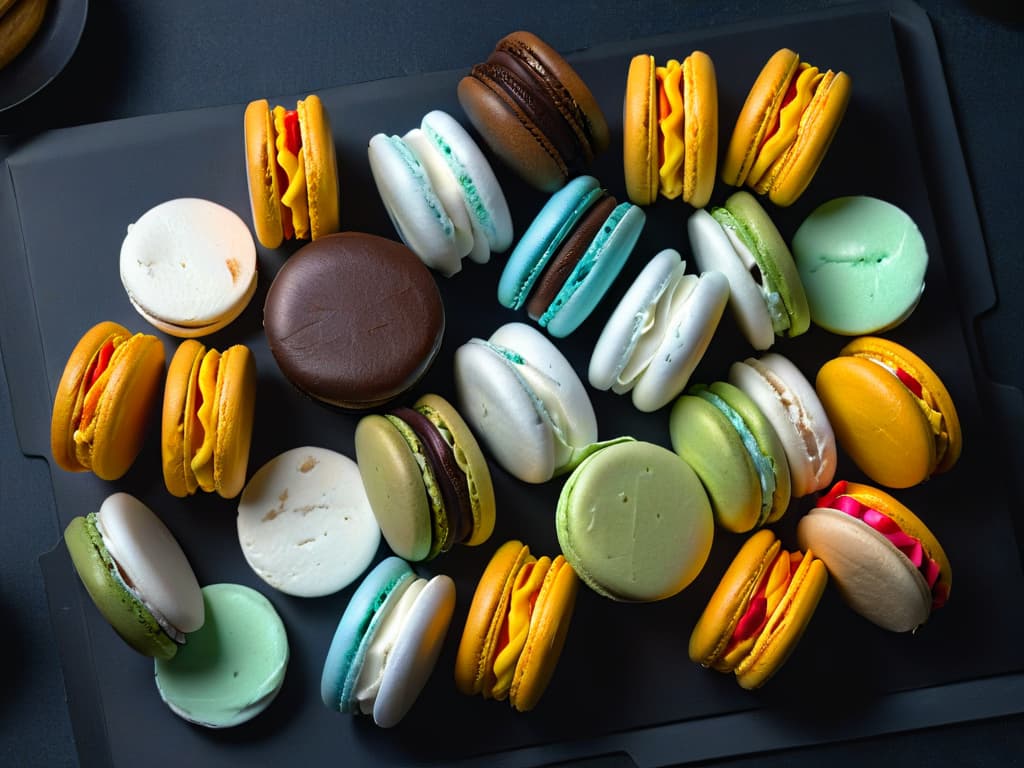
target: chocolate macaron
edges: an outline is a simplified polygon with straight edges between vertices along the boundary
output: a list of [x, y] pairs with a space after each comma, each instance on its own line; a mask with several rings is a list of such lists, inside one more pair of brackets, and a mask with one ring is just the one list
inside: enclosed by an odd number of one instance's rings
[[574, 69], [549, 45], [529, 32], [517, 31], [502, 38], [486, 61], [475, 66], [458, 84], [458, 98], [469, 119], [493, 152], [532, 186], [551, 193], [571, 179], [587, 171], [596, 156], [608, 147], [610, 139], [605, 117], [592, 93]]
[[427, 268], [409, 248], [398, 242], [370, 234], [347, 232], [322, 237], [298, 250], [278, 272], [268, 292], [264, 309], [264, 326], [270, 350], [284, 375], [300, 390], [317, 399], [348, 410], [365, 410], [389, 402], [414, 386], [431, 365], [441, 345], [445, 323], [444, 308], [435, 281]]

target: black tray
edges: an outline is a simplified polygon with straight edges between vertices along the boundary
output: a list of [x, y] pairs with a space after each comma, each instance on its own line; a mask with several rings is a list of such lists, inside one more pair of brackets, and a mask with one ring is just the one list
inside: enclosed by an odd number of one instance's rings
[[[229, 580], [256, 587], [273, 601], [287, 625], [293, 653], [284, 689], [269, 711], [247, 725], [219, 733], [190, 726], [167, 711], [153, 686], [151, 662], [131, 652], [105, 624], [78, 584], [61, 544], [41, 559], [82, 764], [250, 765], [342, 758], [354, 764], [478, 762], [524, 765], [613, 753], [642, 765], [665, 764], [881, 733], [1024, 711], [1024, 618], [1002, 606], [1024, 587], [1015, 516], [1022, 494], [1004, 478], [1022, 476], [1020, 456], [1005, 457], [1003, 437], [1024, 423], [1019, 392], [993, 384], [982, 375], [972, 322], [995, 301], [989, 267], [928, 17], [915, 6], [895, 1], [602, 46], [568, 56], [594, 91], [612, 125], [612, 147], [593, 170], [613, 194], [624, 197], [621, 166], [621, 100], [629, 57], [647, 51], [661, 60], [700, 48], [712, 55], [718, 74], [722, 144], [762, 63], [777, 47], [791, 47], [812, 63], [852, 74], [853, 99], [835, 142], [806, 195], [789, 210], [770, 209], [786, 239], [814, 206], [839, 194], [870, 194], [900, 205], [917, 220], [932, 254], [923, 301], [911, 319], [888, 335], [920, 353], [948, 383], [964, 425], [965, 453], [954, 471], [897, 495], [922, 515], [945, 546], [955, 569], [951, 601], [916, 635], [891, 635], [854, 616], [829, 589], [795, 655], [765, 690], [744, 693], [730, 677], [701, 669], [686, 659], [686, 641], [700, 611], [743, 537], [717, 531], [710, 562], [694, 585], [673, 599], [650, 605], [618, 605], [582, 589], [567, 644], [553, 682], [536, 710], [523, 716], [502, 703], [460, 696], [451, 681], [454, 652], [476, 580], [494, 549], [507, 538], [522, 538], [538, 554], [558, 551], [552, 516], [562, 480], [527, 487], [494, 468], [500, 515], [493, 539], [477, 549], [459, 548], [418, 570], [451, 574], [459, 590], [455, 618], [437, 669], [410, 715], [392, 731], [324, 709], [317, 693], [322, 660], [351, 590], [314, 600], [287, 597], [266, 586], [248, 569], [237, 543], [234, 502], [203, 496], [177, 501], [163, 488], [155, 423], [134, 469], [115, 483], [53, 470], [59, 525], [95, 508], [113, 490], [131, 491], [156, 509], [181, 542], [203, 584]], [[241, 130], [243, 104], [72, 128], [39, 136], [10, 157], [0, 183], [0, 236], [4, 240], [1, 339], [20, 444], [28, 455], [47, 456], [51, 394], [72, 346], [86, 328], [105, 318], [150, 331], [128, 303], [117, 276], [117, 254], [126, 226], [152, 205], [180, 195], [217, 200], [249, 220]], [[320, 91], [333, 119], [341, 175], [343, 227], [395, 236], [373, 187], [364, 150], [373, 132], [403, 133], [434, 107], [464, 118], [454, 95], [459, 70]], [[258, 294], [237, 322], [207, 340], [213, 347], [249, 343], [258, 365], [257, 417], [249, 471], [283, 450], [303, 444], [319, 444], [351, 455], [355, 416], [331, 410], [300, 395], [280, 376], [261, 333], [261, 308], [270, 280], [288, 253], [260, 249]], [[439, 280], [449, 326], [439, 359], [416, 391], [452, 395], [451, 358], [458, 345], [521, 316], [498, 307], [494, 293], [504, 259]], [[648, 210], [648, 224], [630, 264], [594, 317], [559, 345], [582, 374], [610, 308], [651, 254], [670, 245], [688, 254], [684, 223], [690, 209], [678, 201], [660, 201]], [[637, 414], [626, 399], [592, 391], [602, 439], [625, 433], [668, 445], [667, 413]], [[724, 378], [729, 362], [752, 354], [727, 316], [692, 381]], [[775, 345], [811, 376], [846, 340], [817, 330]], [[497, 165], [520, 234], [545, 200]], [[812, 503], [805, 498], [794, 503], [777, 532], [792, 546], [794, 522]], [[841, 456], [839, 476], [859, 479], [850, 461]], [[169, 357], [178, 341], [163, 336]], [[303, 93], [271, 99], [286, 104]]]

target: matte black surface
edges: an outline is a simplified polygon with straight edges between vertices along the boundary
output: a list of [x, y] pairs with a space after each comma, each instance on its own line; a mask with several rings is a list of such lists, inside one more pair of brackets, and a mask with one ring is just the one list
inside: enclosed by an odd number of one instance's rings
[[[997, 448], [1005, 444], [997, 430], [980, 427], [983, 414], [1005, 415], [1007, 409], [994, 401], [1004, 390], [989, 390], [982, 380], [978, 393], [968, 371], [980, 368], [960, 333], [961, 326], [973, 328], [975, 314], [987, 309], [994, 299], [983, 261], [985, 249], [969, 208], [965, 211], [958, 206], [970, 202], [957, 147], [949, 145], [950, 116], [942, 112], [944, 91], [935, 52], [925, 50], [919, 61], [905, 56], [902, 61], [913, 101], [922, 100], [925, 107], [915, 116], [893, 113], [888, 107], [906, 98], [898, 80], [858, 98], [856, 72], [871, 80], [891, 74], [894, 49], [890, 40], [862, 51], [864, 27], [831, 21], [830, 26], [848, 39], [805, 42], [808, 27], [796, 40], [786, 39], [811, 62], [845, 68], [855, 74], [855, 100], [819, 178], [798, 205], [803, 206], [846, 191], [844, 185], [903, 204], [920, 222], [929, 244], [955, 242], [956, 247], [933, 248], [945, 256], [929, 273], [928, 302], [917, 316], [893, 337], [910, 345], [930, 362], [938, 355], [943, 363], [932, 365], [947, 379], [965, 421], [970, 417], [969, 444], [986, 446], [963, 464], [942, 483], [921, 490], [925, 500], [941, 499], [939, 512], [926, 511], [911, 502], [943, 540], [955, 564], [952, 602], [915, 638], [893, 637], [867, 628], [833, 599], [825, 602], [799, 652], [775, 683], [787, 679], [784, 690], [768, 689], [753, 698], [740, 692], [727, 677], [691, 668], [683, 657], [686, 639], [697, 609], [713, 585], [732, 550], [725, 535], [716, 540], [715, 559], [697, 583], [677, 600], [646, 607], [611, 606], [583, 592], [563, 662], [538, 712], [526, 718], [514, 716], [497, 703], [458, 697], [444, 689], [455, 638], [450, 637], [437, 674], [408, 722], [392, 733], [379, 732], [367, 723], [352, 723], [325, 711], [316, 713], [315, 681], [324, 650], [298, 649], [278, 711], [255, 727], [222, 734], [199, 732], [180, 723], [163, 708], [151, 687], [149, 666], [126, 649], [87, 611], [65, 610], [62, 600], [55, 604], [58, 634], [80, 633], [83, 620], [93, 647], [95, 667], [114, 676], [97, 689], [88, 665], [69, 663], [66, 670], [72, 712], [88, 712], [100, 704], [120, 724], [110, 730], [112, 744], [129, 739], [147, 762], [177, 762], [193, 748], [229, 760], [271, 758], [281, 739], [311, 730], [317, 739], [289, 738], [290, 757], [316, 757], [316, 744], [329, 743], [332, 758], [346, 752], [342, 742], [352, 738], [355, 750], [368, 750], [403, 761], [439, 755], [433, 747], [481, 752], [514, 742], [546, 745], [509, 759], [508, 763], [552, 761], [570, 755], [629, 749], [638, 763], [673, 758], [702, 758], [730, 752], [776, 748], [784, 744], [862, 735], [907, 727], [921, 727], [967, 716], [985, 717], [1010, 711], [1000, 704], [1024, 701], [1019, 675], [993, 679], [983, 693], [971, 684], [972, 678], [1020, 666], [1018, 618], [998, 615], [1007, 595], [1019, 594], [1019, 567], [1009, 525], [1006, 490], [999, 483]], [[76, 274], [74, 270], [98, 269], [102, 255], [119, 242], [127, 218], [115, 215], [129, 203], [143, 211], [146, 205], [142, 192], [154, 177], [168, 188], [152, 202], [173, 196], [176, 184], [227, 203], [246, 218], [239, 128], [242, 111], [240, 107], [133, 121], [128, 129], [131, 141], [121, 142], [123, 125], [104, 126], [33, 143], [17, 158], [26, 177], [34, 174], [49, 154], [72, 155], [95, 183], [88, 184], [73, 173], [61, 173], [58, 183], [31, 189], [30, 198], [46, 200], [45, 208], [21, 216], [30, 243], [47, 225], [46, 212], [61, 211], [83, 199], [100, 208], [99, 220], [74, 232], [74, 244], [68, 245], [68, 233], [47, 233], [64, 248], [58, 258], [71, 274], [57, 282], [76, 290], [55, 291], [44, 300], [77, 318], [82, 309], [138, 326], [140, 322], [127, 306], [115, 278]], [[155, 436], [151, 436], [149, 456], [145, 452], [124, 485], [145, 498], [158, 500], [172, 529], [189, 528], [182, 536], [204, 582], [214, 573], [237, 574], [240, 580], [254, 578], [235, 564], [216, 563], [215, 557], [232, 557], [233, 514], [230, 505], [204, 499], [173, 512], [156, 470]], [[388, 131], [403, 130], [428, 108], [445, 105], [458, 117], [451, 72], [426, 78], [415, 96], [396, 108], [365, 115], [365, 105], [386, 103], [395, 84], [381, 83], [337, 95], [338, 103], [353, 107], [353, 124], [335, 128], [340, 162], [353, 161], [353, 167], [341, 170], [357, 188], [373, 190], [365, 164], [366, 122], [378, 121]], [[14, 410], [22, 426], [22, 446], [30, 452], [32, 440], [25, 432], [41, 432], [32, 414], [39, 408], [48, 413], [50, 392], [69, 349], [85, 325], [73, 331], [40, 313], [44, 346], [55, 333], [65, 334], [65, 348], [49, 352], [44, 369], [37, 372], [49, 378], [49, 387], [41, 387], [12, 347], [34, 344], [34, 316], [16, 311], [25, 298], [10, 294], [18, 279], [15, 263], [3, 288], [4, 356], [14, 393]], [[325, 430], [324, 410], [304, 402], [298, 411], [264, 419], [269, 410], [288, 409], [293, 401], [278, 391], [272, 361], [258, 348], [260, 379], [256, 441], [251, 468], [315, 430]], [[695, 30], [683, 45], [697, 41], [714, 57], [722, 93], [722, 124], [729, 127], [743, 97], [724, 87], [742, 91], [776, 42], [763, 42], [759, 51], [756, 29], [740, 30]], [[497, 312], [493, 292], [500, 266], [484, 267], [468, 264], [462, 274], [441, 285], [448, 305], [458, 296], [460, 317], [471, 319], [473, 334], [486, 335], [492, 328], [480, 326], [485, 318], [509, 319], [521, 315]], [[635, 43], [582, 54], [571, 58], [587, 79], [603, 83], [593, 87], [616, 131], [620, 125], [613, 95], [624, 75], [623, 57], [635, 52]], [[476, 578], [491, 550], [509, 533], [526, 536], [515, 529], [520, 525], [499, 510], [499, 528], [490, 542], [478, 551], [453, 552], [434, 564], [456, 576], [461, 600], [454, 624], [460, 624]], [[347, 595], [312, 602], [297, 601], [270, 594], [289, 626], [310, 628], [310, 634], [325, 634], [324, 647]], [[938, 735], [916, 741], [915, 758], [931, 755], [935, 759], [957, 755], [997, 761], [1001, 755], [1012, 754], [1012, 741], [993, 739], [979, 745], [980, 726], [967, 726], [962, 740], [945, 753], [928, 745], [943, 741]], [[10, 498], [22, 509], [33, 499], [47, 497], [46, 483], [35, 462], [9, 463], [5, 459], [3, 479], [5, 512]], [[638, 249], [650, 255], [667, 240], [688, 251], [681, 237], [681, 206], [658, 205], [651, 209], [651, 222]], [[66, 503], [71, 498], [86, 507], [110, 490], [93, 478], [58, 474], [54, 475], [61, 526], [69, 514]], [[116, 168], [135, 166], [134, 160], [153, 160], [144, 149], [154, 143], [162, 148], [187, 144], [180, 152], [160, 153], [158, 169], [132, 168], [143, 181], [119, 190], [118, 179], [106, 179], [110, 144], [116, 144]], [[343, 191], [342, 214], [346, 226], [357, 220], [388, 235], [388, 222], [372, 193], [345, 197]], [[609, 396], [595, 397], [603, 437], [635, 425], [626, 400]], [[777, 347], [811, 368], [834, 342], [837, 350], [842, 340], [821, 333]], [[738, 349], [736, 331], [723, 326], [697, 376], [717, 376]], [[67, 742], [47, 759], [52, 740], [38, 738], [32, 741], [20, 736], [14, 747], [15, 765], [34, 761], [49, 764], [67, 759]], [[105, 763], [100, 744], [103, 726], [75, 717], [86, 762]], [[521, 232], [543, 199], [509, 182], [517, 233]], [[681, 720], [653, 731], [636, 731], [615, 736], [615, 732], [644, 722], [665, 723], [695, 714], [762, 707], [755, 716], [738, 715], [702, 721]], [[215, 338], [262, 343], [252, 306], [238, 323]], [[582, 348], [569, 356], [583, 371], [587, 355], [582, 350], [592, 343], [608, 310], [599, 308], [597, 321], [589, 322], [571, 343]], [[894, 24], [903, 51], [921, 54], [921, 20], [910, 13], [910, 24]], [[603, 159], [596, 174], [614, 191], [622, 189], [615, 134], [611, 151]], [[461, 722], [460, 737], [454, 747], [445, 739], [438, 741], [432, 718], [439, 705], [453, 707], [442, 723]], [[456, 342], [449, 339], [427, 384], [449, 392], [450, 360]], [[557, 483], [539, 490], [529, 505], [514, 504], [520, 515], [537, 515], [557, 497]], [[75, 586], [62, 553], [47, 560], [48, 582]], [[553, 548], [554, 536], [535, 519], [521, 521], [538, 534], [528, 541], [536, 551]], [[928, 193], [919, 174], [911, 126], [923, 140], [917, 142], [928, 168], [934, 221], [928, 210]], [[214, 171], [205, 168], [194, 174], [198, 160], [215, 156], [218, 168], [239, 168], [237, 178], [230, 169], [211, 181]], [[795, 209], [776, 218], [784, 235], [790, 236], [802, 214]], [[32, 253], [34, 294], [42, 305], [41, 285], [50, 272], [37, 264]], [[631, 429], [638, 437], [644, 428], [654, 440], [667, 441], [666, 423]], [[498, 473], [499, 498], [522, 491], [518, 485]], [[942, 299], [955, 293], [963, 312], [945, 316]], [[806, 694], [822, 680], [832, 680], [826, 700]], [[328, 445], [350, 451], [343, 423]], [[19, 228], [9, 205], [0, 208], [1, 226]], [[642, 264], [636, 257], [617, 286], [620, 293]], [[723, 49], [722, 33], [745, 42], [740, 52]], [[623, 637], [634, 620], [646, 640], [640, 649], [634, 637]], [[261, 251], [261, 268], [266, 275], [280, 263]], [[607, 39], [635, 37], [633, 27], [625, 31], [620, 24]], [[823, 751], [830, 760], [855, 748], [847, 746]], [[81, 285], [98, 285], [97, 296], [79, 295]], [[250, 85], [240, 99], [268, 95]], [[966, 683], [916, 690], [918, 686], [960, 680]], [[886, 143], [880, 147], [876, 131], [878, 122], [885, 126]], [[575, 736], [594, 737], [587, 745], [564, 741]], [[1000, 344], [990, 345], [1012, 362], [1016, 358]], [[663, 691], [665, 680], [675, 679], [681, 690]], [[876, 691], [906, 689], [901, 693], [879, 698]], [[44, 548], [56, 542], [56, 532], [42, 538]], [[908, 659], [910, 643], [925, 656]], [[312, 722], [298, 722], [301, 715], [289, 710], [288, 701]], [[549, 23], [561, 22], [556, 9], [549, 10]], [[316, 646], [303, 629], [300, 644]], [[1009, 287], [996, 278], [1004, 292], [1014, 288], [1012, 267]], [[877, 158], [865, 153], [865, 147], [882, 150]], [[660, 683], [652, 690], [640, 681], [653, 679]], [[516, 25], [498, 18], [505, 26], [494, 38]], [[651, 52], [675, 52], [675, 47], [651, 48]], [[892, 749], [892, 741], [880, 741], [878, 749]], [[594, 681], [593, 669], [603, 669], [601, 680]], [[84, 243], [93, 258], [81, 259]], [[115, 745], [114, 757], [120, 763], [124, 758]], [[12, 375], [13, 359], [18, 357], [17, 376]], [[76, 255], [83, 264], [64, 264]], [[784, 530], [796, 521], [793, 509]], [[1019, 394], [1010, 394], [1009, 401], [1019, 404]], [[878, 35], [878, 27], [869, 25], [868, 33]], [[31, 659], [35, 650], [26, 645], [26, 655]], [[30, 468], [15, 475], [14, 466]], [[877, 170], [885, 170], [885, 180], [879, 180]], [[489, 51], [490, 39], [478, 47]], [[71, 644], [77, 659], [82, 650]], [[138, 103], [146, 104], [146, 96], [138, 95]], [[994, 630], [999, 637], [990, 638], [987, 630]], [[99, 188], [96, 201], [88, 197]], [[970, 404], [962, 405], [963, 391]], [[847, 669], [846, 656], [854, 658]]]

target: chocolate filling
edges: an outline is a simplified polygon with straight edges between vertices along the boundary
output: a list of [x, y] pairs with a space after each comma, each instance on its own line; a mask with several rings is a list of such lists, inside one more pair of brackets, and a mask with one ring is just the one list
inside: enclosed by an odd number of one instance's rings
[[545, 313], [555, 299], [603, 225], [617, 205], [616, 199], [605, 192], [592, 206], [574, 227], [537, 281], [526, 305], [529, 316], [536, 321]]
[[441, 544], [440, 551], [446, 552], [456, 543], [464, 541], [472, 531], [472, 510], [467, 477], [458, 465], [452, 450], [435, 426], [426, 416], [410, 408], [400, 407], [392, 410], [393, 415], [408, 424], [423, 444], [427, 460], [433, 471], [440, 490], [448, 523], [446, 540]]

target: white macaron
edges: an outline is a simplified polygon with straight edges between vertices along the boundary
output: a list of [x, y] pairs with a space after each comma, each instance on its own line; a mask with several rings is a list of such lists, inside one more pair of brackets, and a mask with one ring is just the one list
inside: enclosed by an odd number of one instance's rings
[[588, 369], [588, 380], [593, 387], [621, 394], [632, 392], [633, 405], [640, 411], [651, 412], [666, 405], [684, 389], [693, 371], [703, 357], [718, 325], [729, 296], [728, 282], [721, 272], [708, 272], [701, 275], [684, 274], [686, 265], [677, 250], [665, 249], [652, 258], [630, 286], [609, 318], [595, 346]]

